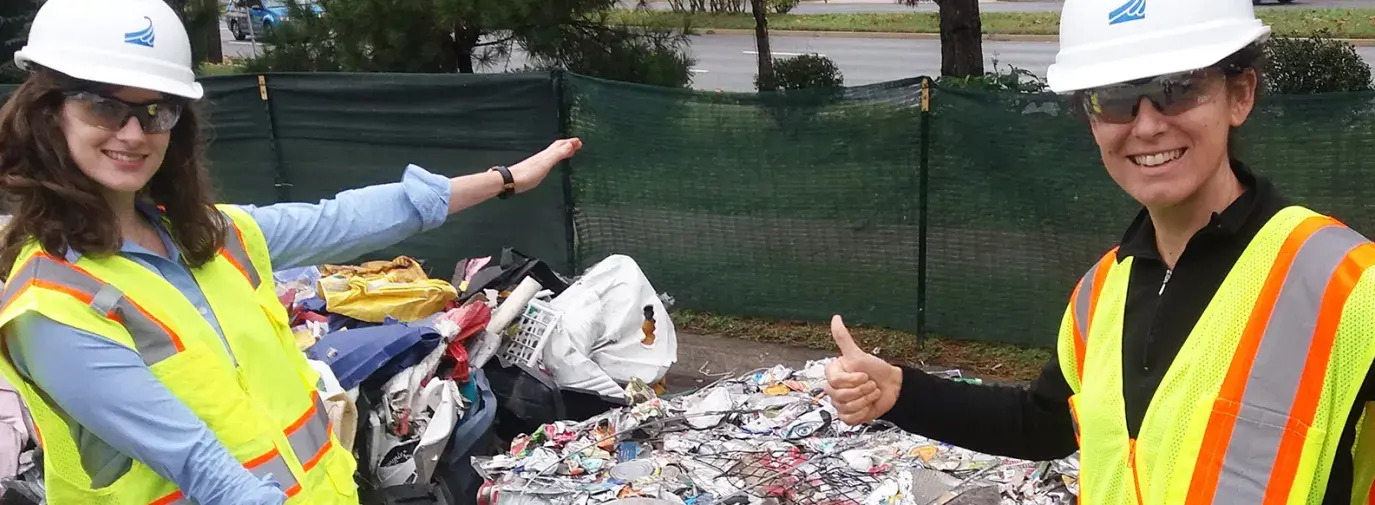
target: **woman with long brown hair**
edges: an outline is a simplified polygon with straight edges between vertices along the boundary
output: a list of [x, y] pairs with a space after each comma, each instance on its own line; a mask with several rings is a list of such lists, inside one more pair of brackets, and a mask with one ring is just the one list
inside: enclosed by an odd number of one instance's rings
[[515, 165], [450, 179], [409, 165], [401, 182], [347, 191], [317, 204], [283, 204], [263, 207], [216, 205], [206, 167], [198, 102], [204, 93], [193, 77], [188, 37], [177, 15], [161, 0], [48, 0], [41, 8], [16, 62], [31, 73], [0, 110], [0, 190], [10, 195], [13, 218], [0, 243], [0, 268], [6, 281], [0, 311], [0, 370], [20, 391], [31, 410], [42, 449], [49, 503], [234, 503], [357, 503], [353, 457], [338, 445], [315, 388], [319, 378], [296, 348], [271, 280], [273, 269], [348, 260], [438, 226], [451, 214], [494, 197], [524, 192], [538, 185], [554, 166], [582, 147], [578, 139], [566, 139]]

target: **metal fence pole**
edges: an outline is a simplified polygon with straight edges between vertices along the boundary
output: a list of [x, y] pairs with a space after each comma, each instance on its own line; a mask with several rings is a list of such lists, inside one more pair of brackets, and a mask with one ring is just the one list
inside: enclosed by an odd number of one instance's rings
[[260, 74], [257, 76], [261, 102], [264, 104], [264, 110], [268, 117], [268, 127], [267, 132], [273, 156], [275, 178], [274, 183], [276, 190], [278, 203], [290, 201], [291, 195], [290, 190], [292, 186], [285, 173], [278, 135], [276, 134], [277, 122], [265, 75]]
[[[572, 176], [572, 157], [561, 162], [561, 173], [563, 182], [567, 253], [571, 272], [580, 272], [582, 267], [578, 255], [577, 241], [575, 195]], [[571, 136], [571, 105], [567, 91], [568, 86], [565, 71], [557, 69], [552, 71], [552, 77], [557, 103], [558, 138], [566, 138]]]
[[918, 305], [917, 320], [917, 338], [919, 346], [923, 344], [927, 337], [926, 323], [927, 303], [927, 276], [928, 224], [929, 174], [930, 114], [930, 78], [923, 76], [921, 82], [922, 90], [919, 147], [918, 220], [919, 232], [917, 301]]

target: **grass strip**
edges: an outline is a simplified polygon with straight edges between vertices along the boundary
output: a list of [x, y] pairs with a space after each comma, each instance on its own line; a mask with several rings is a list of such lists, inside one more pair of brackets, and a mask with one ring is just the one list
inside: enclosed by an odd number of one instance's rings
[[[769, 14], [769, 29], [776, 30], [866, 32], [911, 33], [939, 33], [939, 22], [936, 12], [906, 13]], [[1331, 9], [1275, 8], [1259, 10], [1259, 17], [1272, 27], [1275, 36], [1304, 37], [1324, 32], [1333, 37], [1360, 39], [1375, 38], [1375, 9]], [[686, 20], [695, 29], [754, 29], [752, 14], [678, 13], [667, 11], [633, 10], [612, 11], [611, 22], [638, 26], [658, 26], [681, 27]], [[1059, 12], [987, 12], [981, 14], [983, 34], [988, 35], [1056, 35], [1059, 28]]]

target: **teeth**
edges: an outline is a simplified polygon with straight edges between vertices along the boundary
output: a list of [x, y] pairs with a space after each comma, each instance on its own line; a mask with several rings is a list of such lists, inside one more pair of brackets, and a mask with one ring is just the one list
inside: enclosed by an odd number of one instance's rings
[[1132, 161], [1139, 165], [1149, 167], [1159, 166], [1179, 158], [1184, 153], [1184, 149], [1176, 149], [1176, 150], [1148, 155], [1131, 156]]
[[142, 160], [144, 156], [129, 153], [105, 150], [104, 153], [113, 159], [126, 162], [133, 162]]

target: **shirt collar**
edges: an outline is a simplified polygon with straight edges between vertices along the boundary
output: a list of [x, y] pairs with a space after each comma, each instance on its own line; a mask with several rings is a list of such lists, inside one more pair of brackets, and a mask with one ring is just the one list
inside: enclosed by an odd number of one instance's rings
[[[1230, 237], [1238, 235], [1248, 223], [1256, 216], [1267, 199], [1276, 197], [1275, 189], [1270, 181], [1255, 174], [1243, 163], [1233, 160], [1230, 167], [1244, 188], [1243, 194], [1222, 211], [1213, 213], [1208, 224], [1195, 235], [1209, 237]], [[1154, 228], [1148, 211], [1142, 208], [1124, 234], [1120, 243], [1118, 258], [1130, 256], [1160, 260], [1160, 255], [1157, 248]]]
[[[180, 253], [165, 226], [165, 213], [155, 204], [146, 200], [140, 199], [135, 202], [136, 209], [158, 232], [160, 238], [172, 261], [180, 263]], [[156, 254], [132, 241], [126, 239], [122, 241], [120, 252], [157, 256]], [[81, 253], [69, 247], [64, 258], [70, 263], [75, 263], [82, 257]]]

